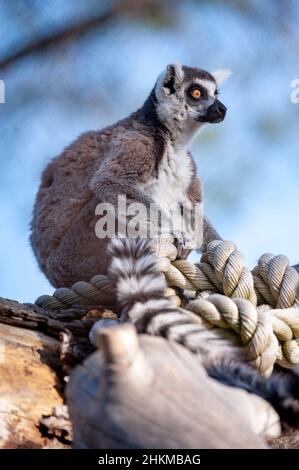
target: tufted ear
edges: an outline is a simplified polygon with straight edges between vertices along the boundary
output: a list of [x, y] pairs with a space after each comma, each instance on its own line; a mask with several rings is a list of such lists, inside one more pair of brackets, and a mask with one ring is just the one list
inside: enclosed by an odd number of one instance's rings
[[167, 95], [170, 95], [174, 93], [181, 85], [183, 81], [184, 77], [184, 73], [182, 67], [182, 65], [178, 62], [174, 63], [176, 64], [170, 64], [167, 66], [165, 74], [163, 78], [162, 87], [163, 92]]
[[212, 74], [216, 81], [218, 87], [219, 86], [221, 85], [231, 76], [232, 72], [232, 71], [228, 69], [219, 69], [212, 73]]

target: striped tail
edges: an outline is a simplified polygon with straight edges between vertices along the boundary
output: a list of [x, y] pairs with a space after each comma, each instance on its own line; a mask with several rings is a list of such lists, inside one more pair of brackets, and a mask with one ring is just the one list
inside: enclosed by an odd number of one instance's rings
[[121, 321], [130, 321], [135, 325], [139, 333], [145, 333], [153, 335], [162, 336], [180, 343], [192, 352], [207, 356], [214, 348], [214, 342], [209, 340], [215, 339], [215, 332], [208, 329], [201, 324], [201, 320], [193, 313], [176, 307], [165, 295], [166, 283], [163, 275], [159, 270], [157, 263], [157, 258], [153, 255], [150, 244], [147, 240], [133, 239], [113, 239], [109, 246], [109, 251], [112, 259], [109, 271], [109, 276], [116, 289], [118, 304], [122, 311]]
[[134, 239], [114, 239], [109, 246], [109, 250], [112, 260], [109, 271], [109, 276], [116, 289], [118, 305], [122, 311], [121, 321], [130, 321], [135, 325], [139, 333], [145, 333], [164, 337], [182, 344], [193, 353], [205, 356], [210, 352], [206, 348], [214, 349], [214, 342], [209, 340], [214, 339], [214, 333], [202, 325], [200, 319], [193, 313], [176, 307], [165, 295], [166, 284], [163, 274], [158, 270], [157, 259], [153, 254], [150, 243], [146, 240]]
[[135, 324], [138, 331], [142, 333], [158, 334], [162, 333], [152, 331], [151, 324], [155, 317], [167, 314], [178, 314], [177, 310], [173, 303], [165, 297], [166, 283], [163, 274], [159, 271], [156, 258], [153, 254], [151, 246], [147, 240], [139, 239], [113, 239], [109, 246], [109, 250], [112, 260], [109, 270], [109, 276], [116, 288], [118, 304], [122, 310], [122, 321], [128, 320]]

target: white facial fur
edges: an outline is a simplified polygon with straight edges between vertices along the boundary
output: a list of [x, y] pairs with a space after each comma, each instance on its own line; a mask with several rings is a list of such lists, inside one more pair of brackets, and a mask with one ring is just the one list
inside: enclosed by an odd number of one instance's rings
[[210, 97], [215, 97], [216, 87], [217, 89], [217, 87], [215, 83], [209, 80], [194, 79], [194, 83], [197, 83], [202, 86], [206, 88], [208, 91]]

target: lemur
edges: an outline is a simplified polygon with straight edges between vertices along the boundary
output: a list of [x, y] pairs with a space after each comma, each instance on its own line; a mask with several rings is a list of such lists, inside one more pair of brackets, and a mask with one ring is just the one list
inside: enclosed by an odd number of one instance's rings
[[[184, 325], [191, 325], [182, 316], [178, 319], [179, 312], [164, 296], [163, 278], [155, 267], [155, 262], [145, 241], [131, 240], [115, 240], [111, 250], [107, 249], [110, 239], [97, 238], [95, 231], [97, 217], [95, 211], [100, 201], [117, 206], [119, 194], [125, 194], [129, 200], [143, 203], [147, 207], [153, 202], [160, 204], [175, 202], [179, 204], [187, 202], [202, 204], [202, 193], [201, 182], [196, 173], [196, 165], [187, 147], [203, 124], [221, 122], [226, 114], [226, 107], [218, 100], [218, 88], [228, 74], [222, 71], [211, 74], [202, 70], [171, 63], [159, 76], [153, 89], [142, 107], [127, 118], [100, 131], [87, 132], [81, 136], [49, 164], [43, 173], [40, 187], [35, 202], [32, 224], [31, 243], [41, 269], [55, 287], [68, 286], [79, 280], [88, 280], [96, 273], [108, 274], [116, 285], [118, 301], [123, 310], [123, 316], [134, 322], [139, 331], [167, 336], [177, 335], [179, 326], [183, 327], [176, 339], [195, 352], [205, 340], [192, 344], [192, 335], [184, 333]], [[244, 387], [269, 399], [280, 412], [290, 421], [294, 416], [290, 399], [298, 395], [298, 381], [295, 375], [265, 380], [242, 364], [232, 364], [217, 356], [205, 358], [204, 364], [210, 374], [226, 383]], [[203, 247], [212, 240], [221, 238], [208, 219], [203, 217]], [[161, 315], [166, 319], [168, 313], [176, 318], [169, 328], [159, 321]], [[199, 248], [197, 240], [193, 240], [194, 246]]]
[[[201, 205], [203, 196], [201, 182], [196, 172], [196, 165], [187, 147], [204, 123], [220, 123], [226, 115], [226, 107], [218, 99], [219, 87], [228, 75], [227, 71], [220, 70], [212, 74], [207, 71], [171, 63], [159, 76], [153, 89], [141, 108], [128, 117], [102, 130], [88, 132], [82, 135], [49, 164], [43, 173], [33, 212], [31, 243], [41, 269], [55, 287], [69, 286], [79, 280], [89, 281], [94, 274], [106, 274], [110, 259], [106, 249], [110, 238], [98, 238], [95, 232], [97, 217], [94, 211], [100, 202], [109, 203], [117, 208], [118, 195], [126, 195], [128, 201], [142, 202], [147, 209], [153, 202], [161, 206], [176, 203], [180, 206], [185, 203]], [[211, 240], [222, 239], [205, 215], [203, 221], [203, 247]], [[200, 248], [202, 239], [190, 239], [190, 234], [183, 233], [178, 238], [178, 247], [184, 247], [184, 237], [192, 248]], [[182, 257], [186, 257], [190, 250], [179, 249]], [[152, 224], [149, 210], [145, 223]]]

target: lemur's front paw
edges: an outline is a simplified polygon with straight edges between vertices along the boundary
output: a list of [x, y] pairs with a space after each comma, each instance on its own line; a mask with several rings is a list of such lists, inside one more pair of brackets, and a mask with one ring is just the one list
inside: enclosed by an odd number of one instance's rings
[[196, 244], [194, 240], [189, 236], [185, 233], [180, 233], [175, 232], [173, 235], [176, 241], [175, 243], [177, 248], [177, 254], [178, 258], [182, 258], [183, 259], [187, 257], [190, 251], [196, 248]]

